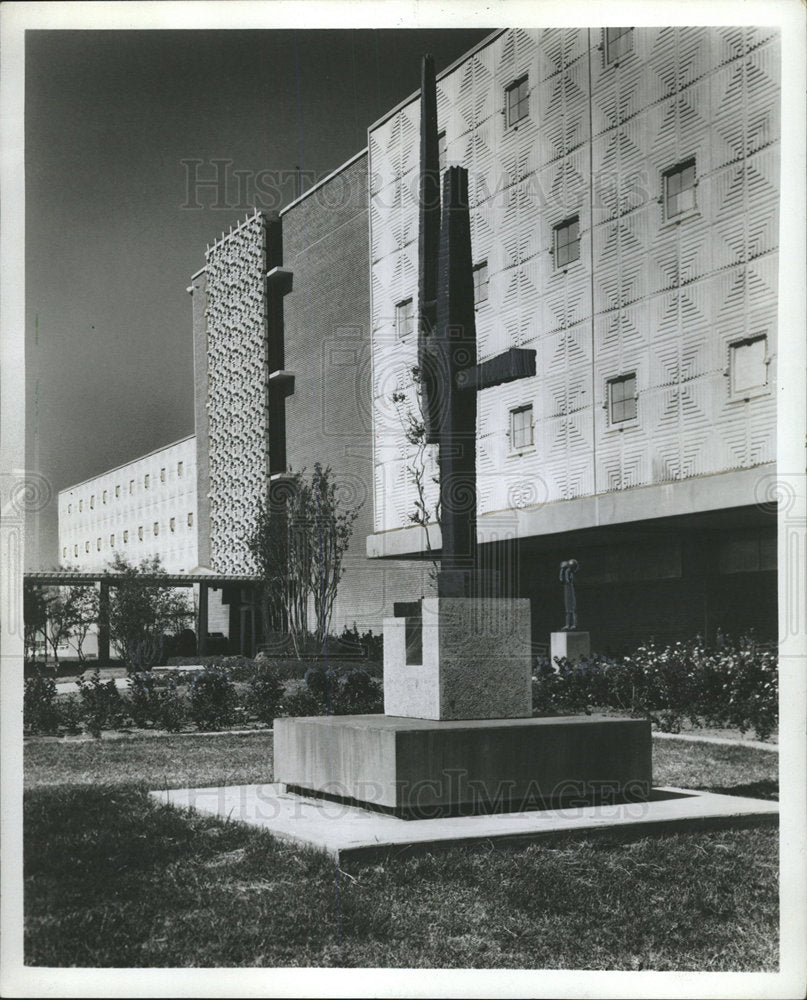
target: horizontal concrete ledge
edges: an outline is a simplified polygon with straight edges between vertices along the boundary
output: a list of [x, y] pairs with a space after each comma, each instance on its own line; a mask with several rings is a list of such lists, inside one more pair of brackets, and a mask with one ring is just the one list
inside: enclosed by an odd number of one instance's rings
[[259, 827], [288, 842], [328, 853], [341, 864], [348, 861], [364, 863], [384, 858], [483, 845], [512, 849], [547, 840], [602, 837], [622, 839], [722, 828], [735, 828], [778, 823], [778, 803], [671, 787], [656, 788], [649, 802], [601, 805], [425, 820], [407, 820], [325, 800], [311, 799], [284, 792], [277, 784], [152, 791], [150, 796], [161, 803]]
[[[697, 512], [706, 512], [761, 504], [771, 499], [774, 464], [765, 464], [757, 467], [701, 476], [673, 482], [647, 485], [568, 500], [559, 500], [517, 509], [490, 512], [478, 516], [478, 542], [484, 543], [505, 538], [520, 539], [668, 517], [687, 516]], [[426, 548], [426, 536], [422, 527], [414, 526], [378, 532], [366, 537], [367, 558], [397, 558], [421, 555]], [[429, 538], [432, 549], [439, 550], [442, 543], [438, 526], [429, 526]]]

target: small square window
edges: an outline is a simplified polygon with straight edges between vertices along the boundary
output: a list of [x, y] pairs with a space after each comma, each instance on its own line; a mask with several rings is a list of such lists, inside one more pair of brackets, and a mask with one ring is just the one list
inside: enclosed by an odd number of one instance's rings
[[127, 529], [123, 531], [123, 540], [124, 544], [128, 544], [128, 537], [129, 533]]
[[110, 535], [110, 547], [114, 548], [115, 544], [115, 537], [114, 533]]
[[636, 376], [634, 372], [608, 381], [607, 385], [608, 393], [608, 400], [609, 420], [611, 424], [621, 423], [635, 419], [637, 415], [636, 382]]
[[529, 404], [510, 410], [510, 440], [511, 450], [516, 451], [531, 447], [533, 443], [533, 406]]
[[159, 533], [159, 522], [154, 522], [153, 525], [153, 533], [156, 537]]
[[762, 335], [757, 337], [747, 338], [730, 345], [729, 375], [730, 379], [730, 391], [733, 396], [745, 396], [758, 393], [766, 388], [768, 380], [767, 335]]
[[160, 480], [161, 482], [165, 482], [166, 473], [166, 469], [163, 466], [160, 471]]
[[507, 127], [513, 126], [527, 117], [529, 113], [529, 84], [528, 75], [524, 75], [513, 82], [506, 89], [506, 115]]
[[169, 528], [172, 533], [175, 531], [175, 517], [171, 517], [169, 521]]
[[633, 27], [612, 27], [605, 29], [605, 60], [608, 65], [613, 64], [632, 51], [633, 43]]
[[150, 478], [150, 474], [145, 474], [144, 479], [144, 488], [147, 489], [149, 488]]
[[477, 307], [488, 300], [488, 265], [486, 260], [476, 265], [473, 269], [474, 291], [474, 302]]
[[187, 516], [187, 522], [188, 526], [193, 526], [193, 513], [189, 512]]
[[115, 497], [119, 499], [120, 493], [120, 486], [119, 484], [115, 486]]
[[443, 129], [438, 135], [438, 163], [440, 174], [446, 169], [447, 163], [447, 144], [446, 133]]
[[177, 464], [177, 476], [178, 478], [182, 478], [183, 474], [183, 463], [184, 462], [180, 461]]
[[409, 298], [400, 302], [396, 305], [396, 331], [398, 339], [403, 339], [414, 332], [414, 310], [413, 299]]
[[573, 216], [553, 228], [553, 248], [555, 269], [561, 269], [580, 258], [580, 241], [579, 216]]
[[696, 178], [695, 173], [695, 159], [692, 158], [677, 165], [664, 173], [663, 178], [663, 193], [664, 215], [665, 220], [669, 220], [685, 214], [692, 211], [696, 208], [695, 197]]
[[139, 525], [138, 530], [138, 538], [141, 542], [143, 539], [143, 527]]

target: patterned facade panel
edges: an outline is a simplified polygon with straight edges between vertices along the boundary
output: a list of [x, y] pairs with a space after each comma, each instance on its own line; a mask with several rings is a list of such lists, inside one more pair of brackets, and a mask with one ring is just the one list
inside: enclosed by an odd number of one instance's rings
[[[542, 480], [551, 501], [712, 473], [772, 459], [773, 418], [763, 404], [726, 408], [728, 346], [752, 330], [769, 332], [769, 351], [775, 358], [776, 256], [778, 189], [778, 45], [769, 33], [755, 43], [754, 29], [692, 28], [634, 28], [631, 52], [608, 66], [597, 30], [562, 29], [505, 32], [440, 80], [441, 106], [454, 105], [446, 126], [449, 162], [460, 161], [471, 170], [472, 259], [488, 263], [488, 298], [476, 311], [479, 354], [483, 359], [515, 345], [538, 349], [537, 379], [480, 393], [479, 406], [480, 507], [498, 511], [511, 493], [510, 468]], [[407, 267], [399, 258], [408, 245], [400, 235], [387, 240], [383, 254], [373, 253], [373, 325], [390, 335], [395, 297], [404, 295]], [[664, 172], [691, 157], [696, 157], [696, 210], [681, 219], [665, 220]], [[609, 425], [607, 380], [633, 373], [637, 379], [637, 421], [620, 429]], [[530, 397], [534, 410], [534, 448], [514, 457], [505, 443], [510, 410]], [[580, 219], [580, 259], [557, 269], [553, 255], [553, 228], [574, 214]], [[509, 129], [504, 111], [506, 87], [526, 72], [530, 83], [529, 115]], [[375, 198], [373, 219], [387, 211], [386, 227], [401, 234], [415, 206], [399, 201], [387, 209]], [[390, 145], [394, 124], [380, 126], [386, 136]], [[380, 294], [388, 300], [385, 313], [374, 300]], [[404, 523], [381, 519], [386, 530]]]
[[266, 386], [266, 236], [264, 216], [257, 213], [221, 241], [209, 248], [206, 257], [207, 286], [208, 402], [210, 466], [210, 540], [211, 568], [223, 573], [249, 573], [256, 569], [245, 539], [255, 523], [257, 506], [266, 499], [268, 488], [268, 428]]

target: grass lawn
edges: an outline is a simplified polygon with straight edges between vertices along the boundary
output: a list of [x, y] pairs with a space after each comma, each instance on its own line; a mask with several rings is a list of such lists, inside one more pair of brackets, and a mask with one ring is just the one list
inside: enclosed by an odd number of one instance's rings
[[[778, 836], [774, 827], [652, 837], [632, 841], [559, 841], [516, 851], [454, 849], [443, 854], [338, 870], [330, 858], [278, 842], [262, 831], [157, 805], [146, 796], [149, 788], [271, 781], [271, 733], [241, 736], [136, 737], [79, 743], [32, 741], [26, 745], [25, 861], [26, 963], [55, 966], [281, 966], [538, 968], [773, 971], [778, 965]], [[778, 755], [746, 748], [665, 741], [654, 744], [654, 783], [777, 797]]]

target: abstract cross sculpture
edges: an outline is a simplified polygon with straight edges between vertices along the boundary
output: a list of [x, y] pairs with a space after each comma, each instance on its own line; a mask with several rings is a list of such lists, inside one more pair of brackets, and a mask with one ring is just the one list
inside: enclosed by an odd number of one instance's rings
[[536, 350], [513, 348], [482, 363], [477, 363], [474, 299], [467, 170], [456, 165], [445, 170], [442, 210], [440, 205], [435, 73], [433, 57], [425, 55], [422, 68], [419, 281], [420, 308], [418, 350], [426, 441], [439, 444], [440, 498], [442, 546], [441, 569], [438, 575], [438, 597], [495, 596], [497, 585], [495, 578], [483, 578], [476, 559], [476, 427], [477, 391], [536, 374]]

